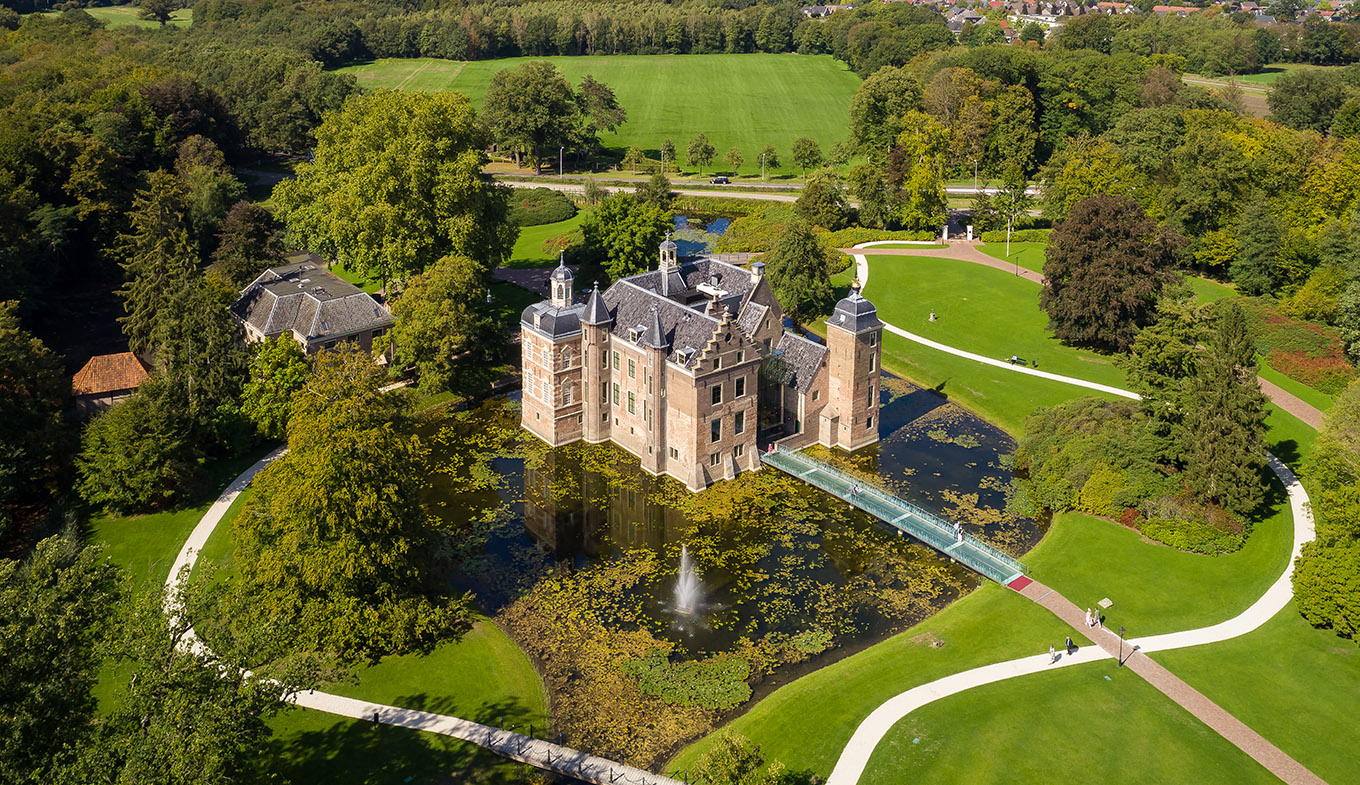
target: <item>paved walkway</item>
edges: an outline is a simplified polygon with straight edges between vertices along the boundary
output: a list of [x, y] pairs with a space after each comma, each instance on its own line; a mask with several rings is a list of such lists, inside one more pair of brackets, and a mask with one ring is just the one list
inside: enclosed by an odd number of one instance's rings
[[[505, 757], [577, 780], [602, 785], [684, 785], [680, 781], [532, 737], [450, 716], [359, 700], [317, 691], [298, 692], [293, 699], [297, 705], [355, 719], [437, 733], [476, 744]], [[178, 596], [203, 546], [235, 500], [259, 472], [287, 451], [280, 447], [253, 465], [234, 480], [209, 508], [182, 547], [167, 578], [167, 597], [165, 611], [172, 621], [177, 621], [180, 607]], [[183, 638], [183, 645], [188, 652], [211, 659], [212, 653], [190, 629]]]
[[[1013, 582], [1019, 593], [1045, 607], [1080, 633], [1094, 640], [1099, 648], [1081, 648], [1073, 655], [1061, 654], [1055, 663], [1046, 653], [965, 671], [907, 691], [885, 702], [860, 724], [834, 767], [827, 785], [850, 785], [857, 783], [875, 748], [892, 727], [910, 712], [937, 699], [986, 684], [1051, 669], [1117, 656], [1126, 649], [1126, 664], [1132, 670], [1289, 785], [1317, 785], [1321, 779], [1243, 723], [1145, 655], [1149, 652], [1220, 642], [1254, 631], [1285, 607], [1292, 597], [1291, 578], [1294, 562], [1304, 544], [1315, 537], [1307, 493], [1291, 470], [1272, 455], [1268, 464], [1286, 488], [1295, 524], [1291, 557], [1281, 575], [1253, 605], [1233, 619], [1209, 627], [1121, 642], [1109, 629], [1086, 630], [1083, 612], [1061, 595], [1038, 582], [1027, 580]], [[868, 278], [867, 254], [856, 254], [858, 274], [862, 285]], [[937, 343], [937, 348], [961, 356], [978, 357]], [[1002, 362], [1001, 366], [1018, 371], [1025, 370]], [[1293, 399], [1309, 409], [1306, 403]]]

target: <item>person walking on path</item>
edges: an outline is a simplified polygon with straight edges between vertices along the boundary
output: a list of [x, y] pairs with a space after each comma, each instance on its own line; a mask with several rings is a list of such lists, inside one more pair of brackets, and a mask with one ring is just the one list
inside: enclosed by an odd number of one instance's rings
[[1058, 656], [1056, 650], [1054, 646], [1050, 645], [1050, 664], [1055, 664], [1058, 660]]
[[1092, 610], [1088, 607], [1085, 614], [1085, 623], [1089, 630], [1089, 628], [1093, 627], [1093, 619]]
[[1065, 648], [1067, 655], [1073, 655], [1075, 648], [1075, 646], [1070, 636], [1066, 636]]

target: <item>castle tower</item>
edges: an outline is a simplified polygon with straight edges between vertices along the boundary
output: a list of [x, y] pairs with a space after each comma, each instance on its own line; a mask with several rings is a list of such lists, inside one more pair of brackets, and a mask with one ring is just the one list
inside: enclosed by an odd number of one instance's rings
[[566, 308], [571, 305], [573, 298], [573, 281], [574, 277], [570, 270], [565, 264], [565, 256], [564, 251], [560, 257], [558, 267], [554, 269], [550, 276], [551, 296], [551, 302], [554, 308]]
[[678, 246], [671, 238], [669, 230], [665, 239], [660, 246], [659, 263], [659, 269], [665, 271], [677, 266], [678, 260]]
[[612, 320], [597, 281], [588, 299], [581, 318], [583, 338], [583, 437], [586, 442], [593, 443], [608, 441], [612, 436], [608, 397], [609, 377], [608, 358]]
[[646, 454], [639, 455], [642, 468], [654, 474], [659, 474], [665, 470], [667, 441], [665, 408], [666, 358], [669, 352], [669, 342], [666, 337], [658, 310], [654, 307], [651, 314], [651, 318], [641, 342], [646, 351], [643, 401], [645, 426], [648, 432]]
[[521, 315], [521, 366], [524, 392], [521, 409], [521, 425], [554, 447], [581, 439], [584, 419], [581, 401], [583, 381], [582, 332], [580, 319], [584, 306], [573, 303], [573, 276], [563, 260], [550, 276], [550, 299], [530, 306]]
[[668, 231], [665, 239], [659, 248], [660, 294], [667, 297], [684, 292], [686, 288], [678, 267], [678, 245], [670, 239], [670, 234]]
[[827, 344], [829, 357], [828, 402], [821, 415], [819, 439], [822, 444], [854, 450], [878, 441], [878, 407], [882, 322], [878, 319], [875, 306], [860, 295], [857, 282], [852, 285], [851, 294], [838, 302], [831, 317], [827, 319]]

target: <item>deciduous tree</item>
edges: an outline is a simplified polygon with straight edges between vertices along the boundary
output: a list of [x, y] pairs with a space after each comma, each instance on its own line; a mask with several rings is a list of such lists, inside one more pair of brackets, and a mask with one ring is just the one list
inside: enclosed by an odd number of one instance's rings
[[217, 236], [218, 245], [212, 256], [216, 268], [234, 288], [241, 289], [254, 280], [263, 270], [277, 262], [283, 250], [282, 235], [277, 221], [269, 210], [253, 203], [241, 201], [233, 205], [224, 218]]
[[822, 151], [816, 140], [806, 137], [800, 137], [794, 141], [792, 149], [792, 159], [803, 170], [803, 174], [806, 179], [808, 168], [815, 169], [821, 165], [823, 161]]
[[496, 347], [485, 305], [486, 283], [475, 262], [464, 257], [453, 256], [442, 259], [426, 272], [412, 278], [405, 289], [392, 305], [396, 324], [379, 348], [392, 347], [395, 368], [415, 367], [420, 389], [428, 391], [444, 390], [453, 381], [456, 357], [465, 351], [483, 356]]
[[[582, 126], [582, 102], [591, 101], [600, 113], [600, 121], [609, 122], [618, 106], [608, 104], [612, 95], [596, 90], [589, 98], [577, 96], [568, 81], [552, 63], [545, 61], [531, 61], [515, 69], [503, 69], [492, 76], [483, 103], [483, 120], [499, 140], [531, 149], [537, 170], [542, 170], [543, 147], [569, 144]], [[587, 123], [593, 127], [598, 120], [592, 117]], [[592, 88], [602, 85], [591, 80]]]
[[922, 107], [922, 89], [919, 82], [906, 69], [888, 66], [878, 69], [861, 84], [851, 102], [849, 109], [850, 118], [849, 139], [857, 152], [884, 157], [906, 126], [903, 118], [910, 111], [919, 111]]
[[724, 155], [724, 159], [731, 169], [734, 176], [740, 168], [744, 160], [741, 150], [734, 146], [729, 148]]
[[1050, 235], [1043, 272], [1046, 280], [1039, 303], [1049, 316], [1049, 329], [1062, 341], [1109, 350], [1126, 351], [1138, 329], [1152, 322], [1162, 289], [1174, 279], [1174, 251], [1177, 239], [1159, 230], [1134, 200], [1125, 197], [1099, 196], [1078, 201], [1067, 218]]
[[65, 422], [70, 396], [70, 383], [58, 357], [38, 339], [22, 328], [18, 315], [18, 302], [0, 302], [0, 370], [0, 428], [0, 538], [8, 535], [13, 522], [12, 506], [24, 501], [46, 501], [55, 493], [59, 471], [70, 463], [72, 435]]
[[167, 507], [179, 501], [191, 490], [197, 471], [199, 452], [194, 435], [193, 424], [171, 384], [152, 376], [131, 396], [98, 416], [86, 426], [76, 464], [79, 475], [77, 490], [85, 500], [96, 507], [118, 513], [139, 512]]
[[829, 170], [815, 174], [809, 179], [794, 205], [795, 211], [805, 220], [811, 224], [833, 231], [843, 228], [848, 222], [850, 209], [839, 184]]
[[586, 216], [582, 224], [582, 229], [586, 250], [603, 269], [611, 281], [645, 271], [655, 258], [666, 231], [671, 224], [666, 213], [654, 205], [641, 202], [628, 193], [616, 193], [605, 198], [597, 209]]
[[242, 413], [254, 424], [261, 436], [273, 440], [283, 439], [286, 435], [287, 424], [291, 415], [293, 394], [304, 387], [310, 375], [310, 364], [300, 345], [289, 336], [283, 335], [254, 345], [255, 351], [250, 363], [250, 375], [243, 387], [241, 402]]
[[687, 146], [687, 161], [697, 166], [701, 176], [704, 169], [713, 159], [716, 154], [716, 148], [710, 143], [705, 134], [700, 133], [691, 139]]
[[299, 164], [296, 178], [280, 183], [274, 192], [292, 241], [384, 283], [391, 277], [415, 275], [449, 254], [464, 254], [487, 271], [506, 260], [519, 230], [508, 221], [508, 189], [483, 177], [487, 140], [467, 100], [457, 93], [377, 92], [349, 98], [340, 113], [330, 116], [317, 131], [316, 162]]

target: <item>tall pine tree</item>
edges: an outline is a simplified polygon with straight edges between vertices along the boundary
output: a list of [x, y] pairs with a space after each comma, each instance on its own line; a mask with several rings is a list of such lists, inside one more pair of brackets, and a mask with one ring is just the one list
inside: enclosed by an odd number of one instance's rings
[[192, 278], [198, 263], [197, 248], [188, 231], [186, 194], [176, 177], [164, 170], [150, 174], [147, 188], [136, 195], [130, 217], [131, 231], [120, 238], [126, 281], [119, 292], [126, 315], [119, 320], [132, 352], [147, 357], [156, 357], [169, 339], [174, 328], [171, 309], [165, 307], [168, 298], [184, 290]]
[[1251, 295], [1268, 294], [1280, 284], [1280, 275], [1277, 262], [1282, 234], [1279, 224], [1267, 201], [1263, 198], [1258, 198], [1248, 205], [1241, 217], [1238, 241], [1239, 254], [1230, 267], [1230, 274], [1234, 282], [1245, 293]]
[[1256, 509], [1265, 495], [1260, 471], [1265, 462], [1265, 400], [1257, 381], [1258, 366], [1245, 315], [1238, 304], [1229, 302], [1222, 308], [1211, 344], [1197, 359], [1194, 377], [1189, 380], [1184, 432], [1186, 474], [1191, 490], [1204, 501], [1213, 502], [1234, 513], [1247, 514]]

